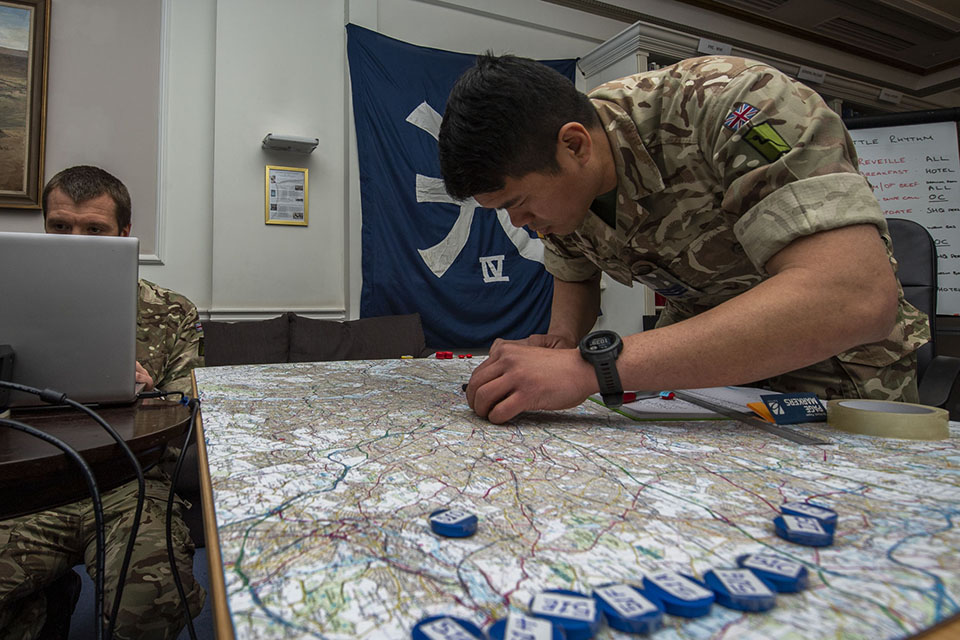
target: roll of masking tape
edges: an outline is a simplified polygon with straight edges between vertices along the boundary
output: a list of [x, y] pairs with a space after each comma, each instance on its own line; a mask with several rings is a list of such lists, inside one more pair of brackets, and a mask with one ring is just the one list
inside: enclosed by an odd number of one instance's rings
[[946, 439], [949, 435], [948, 423], [950, 414], [944, 409], [918, 404], [876, 400], [849, 399], [828, 400], [827, 407], [827, 421], [828, 425], [847, 432], [881, 437], [926, 440]]

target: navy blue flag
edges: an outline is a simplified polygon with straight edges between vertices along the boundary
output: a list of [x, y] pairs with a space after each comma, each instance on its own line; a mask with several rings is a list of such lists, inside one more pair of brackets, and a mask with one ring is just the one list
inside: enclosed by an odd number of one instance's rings
[[[483, 209], [472, 198], [458, 203], [447, 195], [440, 175], [437, 142], [441, 117], [450, 89], [461, 74], [474, 64], [475, 56], [415, 46], [354, 25], [347, 25], [349, 61], [358, 147], [362, 211], [362, 285], [360, 315], [364, 317], [420, 312], [428, 346], [453, 348], [489, 345], [496, 337], [519, 338], [547, 331], [554, 282], [543, 266], [543, 245], [533, 232], [511, 226], [506, 211]], [[572, 80], [575, 60], [544, 62]]]

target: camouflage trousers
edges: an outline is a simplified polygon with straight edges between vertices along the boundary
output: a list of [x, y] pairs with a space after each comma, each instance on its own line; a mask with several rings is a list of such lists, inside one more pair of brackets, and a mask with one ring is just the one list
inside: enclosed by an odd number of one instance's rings
[[882, 367], [859, 363], [846, 362], [836, 357], [750, 385], [766, 387], [779, 392], [813, 392], [822, 399], [853, 398], [898, 401], [915, 403], [919, 402], [918, 389], [917, 358], [914, 352], [893, 363]]
[[[46, 619], [47, 603], [43, 589], [81, 562], [85, 563], [89, 574], [96, 579], [96, 526], [91, 500], [82, 500], [50, 510], [0, 522], [0, 640], [19, 640], [36, 638]], [[146, 494], [138, 533], [127, 575], [115, 628], [115, 638], [146, 640], [175, 639], [185, 625], [183, 607], [172, 576], [166, 549], [165, 517], [170, 480], [155, 468], [146, 474]], [[135, 512], [138, 482], [134, 481], [102, 494], [106, 547], [104, 598], [104, 616], [109, 618], [115, 597], [118, 578]], [[181, 516], [182, 504], [178, 499], [172, 519], [172, 535], [174, 554], [192, 617], [200, 613], [206, 593], [195, 580], [192, 569], [194, 546]]]

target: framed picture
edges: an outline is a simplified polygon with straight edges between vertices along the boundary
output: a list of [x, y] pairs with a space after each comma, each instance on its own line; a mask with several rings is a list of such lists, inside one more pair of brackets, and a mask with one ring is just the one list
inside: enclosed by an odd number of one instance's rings
[[43, 179], [50, 0], [0, 0], [0, 115], [0, 209], [39, 209]]
[[308, 168], [299, 168], [267, 165], [265, 179], [266, 188], [265, 199], [265, 224], [273, 224], [303, 226], [308, 226]]

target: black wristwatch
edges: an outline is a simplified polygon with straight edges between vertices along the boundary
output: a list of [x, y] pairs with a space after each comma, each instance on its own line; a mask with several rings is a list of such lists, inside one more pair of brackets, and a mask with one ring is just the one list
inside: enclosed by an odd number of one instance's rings
[[579, 349], [582, 357], [594, 367], [603, 401], [607, 406], [616, 407], [622, 405], [623, 395], [623, 390], [616, 366], [616, 361], [622, 350], [623, 344], [619, 334], [605, 329], [587, 334], [579, 343]]

